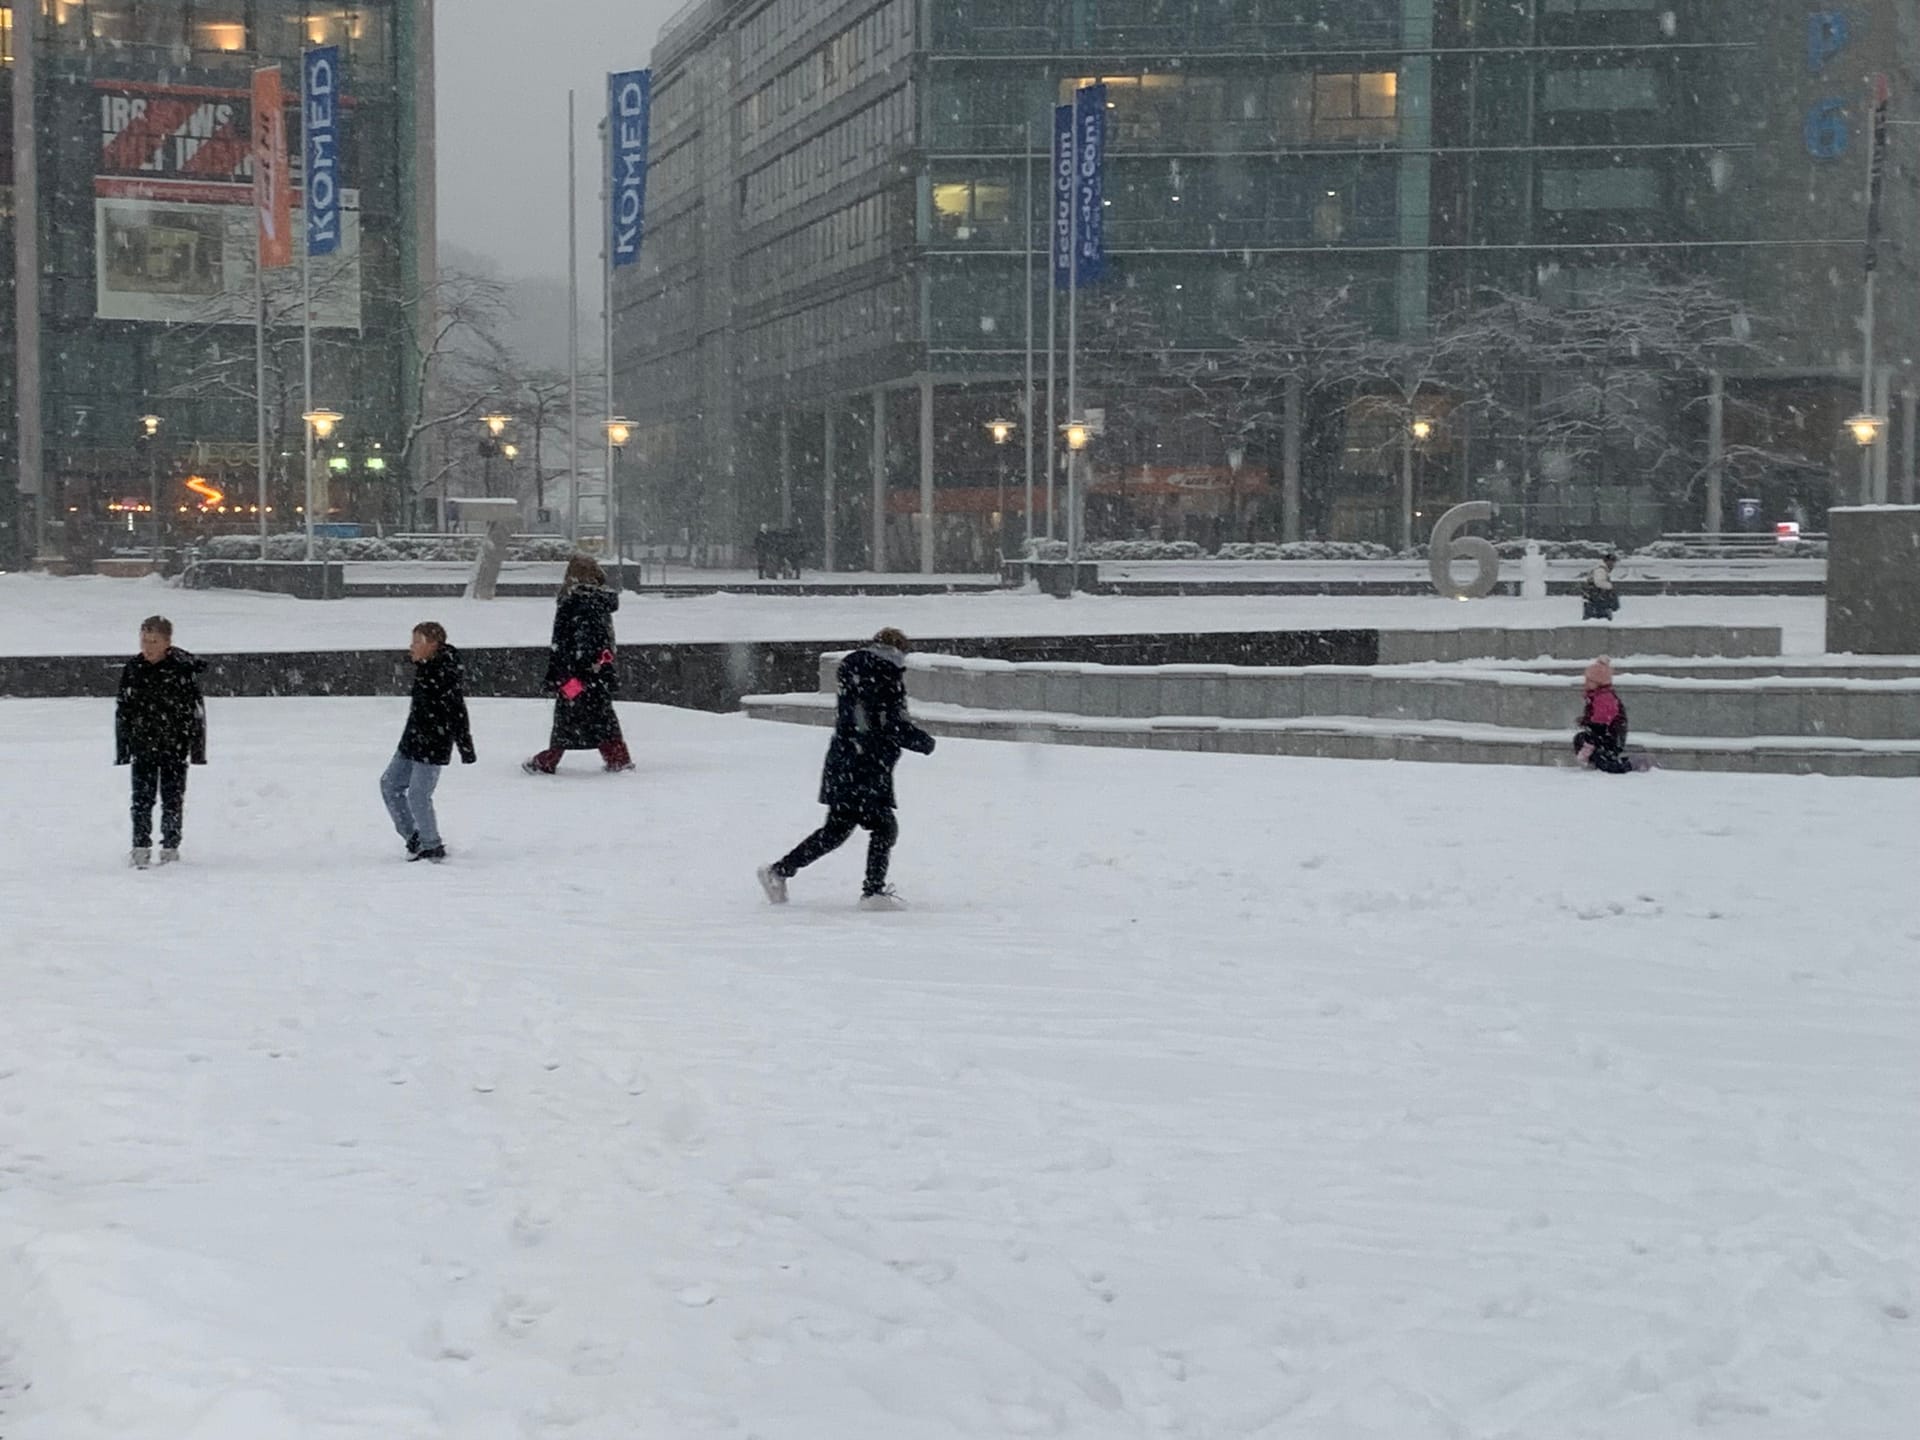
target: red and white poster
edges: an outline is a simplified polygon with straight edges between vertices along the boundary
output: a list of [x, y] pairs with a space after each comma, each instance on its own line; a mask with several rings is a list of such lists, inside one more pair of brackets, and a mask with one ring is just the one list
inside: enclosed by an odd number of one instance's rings
[[252, 89], [253, 173], [253, 195], [257, 216], [257, 240], [259, 263], [264, 268], [284, 268], [293, 263], [291, 187], [288, 170], [287, 128], [281, 72], [277, 66], [255, 70]]
[[[269, 314], [276, 323], [298, 323], [298, 282], [287, 270], [299, 253], [283, 87], [279, 103], [263, 107], [266, 135], [256, 132], [253, 91], [104, 80], [95, 83], [101, 137], [96, 168], [97, 316], [102, 319], [173, 324], [252, 325], [256, 244], [265, 263]], [[347, 190], [340, 250], [313, 265], [313, 323], [320, 328], [359, 329], [362, 311], [357, 191]], [[261, 174], [255, 146], [263, 138], [269, 143], [268, 168], [278, 173]], [[262, 229], [268, 221], [279, 222], [277, 246]]]

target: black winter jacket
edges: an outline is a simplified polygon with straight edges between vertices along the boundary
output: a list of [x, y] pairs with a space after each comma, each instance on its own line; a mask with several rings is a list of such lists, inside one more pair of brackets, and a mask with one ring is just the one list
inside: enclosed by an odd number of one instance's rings
[[417, 763], [439, 766], [449, 765], [456, 745], [465, 764], [475, 763], [476, 758], [458, 653], [453, 646], [444, 643], [433, 656], [416, 664], [409, 716], [399, 746], [399, 754]]
[[819, 801], [830, 807], [871, 813], [895, 808], [893, 770], [903, 749], [931, 755], [936, 747], [934, 738], [914, 725], [908, 715], [904, 678], [905, 656], [889, 648], [872, 646], [850, 654], [841, 662], [837, 674], [838, 702], [835, 731], [825, 763]]
[[[558, 696], [549, 747], [562, 750], [590, 750], [622, 738], [613, 700], [618, 692], [617, 648], [613, 620], [621, 599], [615, 590], [597, 586], [580, 586], [560, 597], [555, 617], [547, 677], [548, 688]], [[571, 701], [559, 694], [569, 680], [578, 680], [584, 689]], [[611, 654], [615, 661], [602, 665], [600, 657]]]
[[198, 678], [206, 664], [182, 649], [173, 648], [158, 662], [150, 663], [138, 655], [125, 664], [119, 686], [116, 713], [116, 764], [127, 765], [136, 760], [187, 760], [196, 765], [206, 764], [206, 715]]

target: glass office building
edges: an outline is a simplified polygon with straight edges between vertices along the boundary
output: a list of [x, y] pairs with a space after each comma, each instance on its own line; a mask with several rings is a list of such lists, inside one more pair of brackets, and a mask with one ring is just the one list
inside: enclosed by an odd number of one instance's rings
[[[295, 187], [300, 186], [297, 100], [303, 47], [337, 44], [344, 64], [342, 175], [345, 213], [339, 254], [315, 261], [315, 402], [347, 417], [322, 457], [322, 499], [330, 519], [397, 521], [404, 482], [397, 462], [412, 401], [409, 323], [432, 284], [431, 7], [422, 0], [316, 4], [290, 0], [36, 0], [8, 11], [0, 92], [0, 284], [5, 284], [5, 424], [0, 466], [11, 553], [83, 558], [149, 537], [155, 489], [170, 540], [257, 526], [251, 131], [251, 72], [277, 62], [284, 73]], [[269, 496], [278, 529], [298, 528], [303, 487], [298, 269], [270, 273], [267, 397], [274, 462]], [[39, 283], [21, 291], [22, 231], [31, 225]], [[17, 145], [14, 122], [32, 86], [31, 143]], [[20, 17], [37, 12], [30, 51], [21, 44]], [[141, 443], [146, 413], [160, 422], [151, 445]], [[32, 165], [32, 193], [18, 182]]]
[[[1204, 390], [1207, 364], [1277, 292], [1329, 296], [1374, 338], [1415, 342], [1463, 307], [1499, 295], [1570, 307], [1623, 277], [1708, 277], [1743, 307], [1740, 358], [1726, 365], [1729, 442], [1752, 452], [1797, 446], [1813, 463], [1780, 482], [1818, 510], [1849, 457], [1839, 422], [1859, 404], [1865, 93], [1854, 77], [1872, 57], [1912, 94], [1920, 15], [1889, 0], [1851, 6], [1833, 55], [1810, 55], [1808, 7], [1776, 0], [1734, 7], [1702, 0], [706, 0], [681, 13], [656, 51], [653, 228], [642, 264], [619, 287], [617, 370], [626, 410], [643, 418], [639, 471], [658, 538], [723, 557], [765, 524], [803, 531], [818, 564], [974, 570], [1025, 531], [1028, 470], [1043, 497], [1048, 466], [1046, 383], [1050, 298], [1044, 279], [1051, 110], [1089, 81], [1108, 87], [1107, 281], [1080, 297], [1083, 407], [1105, 412], [1089, 463], [1090, 537], [1393, 539], [1401, 463], [1398, 410], [1370, 404], [1364, 377], [1270, 397], [1273, 417], [1223, 426]], [[1698, 525], [1699, 490], [1684, 458], [1628, 446], [1555, 468], [1493, 421], [1452, 423], [1437, 384], [1434, 433], [1413, 460], [1423, 510], [1471, 495], [1526, 505], [1535, 530], [1625, 538]], [[1877, 403], [1899, 420], [1915, 348], [1916, 129], [1893, 139], [1881, 281]], [[1684, 406], [1668, 429], [1701, 439], [1705, 412]], [[1911, 471], [1913, 438], [1896, 432], [1891, 467]], [[1041, 402], [1027, 421], [1029, 356]], [[1017, 424], [1003, 445], [988, 430], [994, 418]]]

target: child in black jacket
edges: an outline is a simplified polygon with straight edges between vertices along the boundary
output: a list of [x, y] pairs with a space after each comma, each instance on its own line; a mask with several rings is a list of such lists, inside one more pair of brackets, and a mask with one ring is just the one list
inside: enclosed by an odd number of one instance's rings
[[132, 846], [130, 864], [144, 870], [152, 861], [152, 812], [157, 797], [162, 808], [161, 865], [179, 860], [189, 766], [206, 764], [206, 717], [198, 676], [205, 664], [186, 652], [172, 646], [172, 622], [157, 614], [141, 622], [141, 653], [126, 663], [120, 680], [116, 709], [116, 765], [131, 765], [132, 793]]
[[447, 641], [446, 629], [436, 622], [423, 622], [413, 630], [410, 652], [415, 671], [408, 721], [394, 757], [380, 779], [381, 793], [396, 830], [406, 844], [409, 859], [440, 863], [447, 857], [433, 805], [433, 796], [442, 772], [457, 746], [464, 764], [475, 764], [476, 758], [457, 651]]

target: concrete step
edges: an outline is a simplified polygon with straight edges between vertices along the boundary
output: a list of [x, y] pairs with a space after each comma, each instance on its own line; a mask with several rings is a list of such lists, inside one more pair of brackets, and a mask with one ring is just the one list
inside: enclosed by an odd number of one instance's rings
[[[1171, 716], [1117, 718], [1044, 711], [992, 710], [938, 703], [916, 704], [914, 720], [936, 736], [1179, 751], [1472, 764], [1571, 765], [1571, 724], [1553, 731], [1494, 725], [1330, 715], [1285, 719], [1235, 719]], [[1675, 770], [1920, 778], [1920, 741], [1817, 739], [1790, 736], [1704, 737], [1635, 732], [1633, 749], [1651, 754], [1662, 768]], [[830, 694], [746, 697], [742, 707], [754, 719], [830, 727], [837, 703]]]
[[[1206, 716], [1235, 721], [1296, 720], [1342, 715], [1394, 722], [1443, 722], [1555, 733], [1571, 726], [1581, 706], [1581, 685], [1574, 671], [1486, 665], [1267, 668], [1226, 666], [1125, 667], [1052, 663], [1020, 664], [924, 655], [910, 661], [907, 690], [915, 702], [953, 705], [978, 712], [1007, 711], [1145, 720], [1165, 716]], [[1626, 665], [1617, 682], [1635, 729], [1674, 737], [1831, 739], [1920, 741], [1920, 678], [1695, 677], [1641, 671]], [[832, 688], [831, 656], [821, 669], [822, 692]]]

